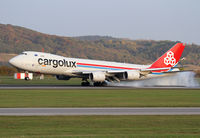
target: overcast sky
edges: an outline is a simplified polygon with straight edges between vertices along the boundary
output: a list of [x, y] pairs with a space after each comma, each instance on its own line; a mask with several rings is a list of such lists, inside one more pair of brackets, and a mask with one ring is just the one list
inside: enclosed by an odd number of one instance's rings
[[136, 39], [170, 40], [187, 42], [188, 43], [195, 43], [200, 44], [200, 0], [0, 0], [0, 23], [5, 24], [11, 24], [26, 27], [40, 32], [65, 36], [72, 36], [95, 35], [109, 36]]

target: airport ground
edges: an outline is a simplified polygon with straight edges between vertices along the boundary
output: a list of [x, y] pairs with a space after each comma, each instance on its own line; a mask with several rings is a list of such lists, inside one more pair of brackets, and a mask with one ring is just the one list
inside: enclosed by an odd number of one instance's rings
[[154, 138], [167, 137], [171, 138], [176, 137], [186, 138], [187, 137], [197, 138], [200, 134], [200, 116], [31, 116], [27, 117], [7, 116], [0, 116], [0, 133], [1, 137], [10, 137], [14, 138], [23, 137], [69, 137], [95, 137], [99, 138], [106, 137], [112, 138], [121, 137], [150, 137]]
[[15, 80], [13, 76], [0, 76], [0, 85], [80, 85], [81, 83], [81, 79], [77, 78], [74, 78], [67, 81], [65, 80], [57, 80], [55, 77], [51, 76], [45, 76], [44, 80], [40, 80], [39, 76], [35, 77], [34, 75], [34, 79], [29, 81], [23, 80]]
[[[45, 76], [45, 79], [40, 81], [39, 76], [33, 78], [35, 79], [29, 81], [23, 80], [15, 80], [13, 76], [0, 76], [0, 85], [80, 85], [81, 83], [81, 79], [77, 78], [73, 78], [69, 80], [65, 81], [67, 80], [57, 80], [55, 77], [51, 76]], [[200, 78], [198, 77], [199, 78], [195, 78], [200, 84]]]
[[156, 89], [98, 89], [66, 89], [64, 90], [0, 90], [0, 98], [1, 96], [0, 104], [1, 108], [13, 107], [11, 108], [24, 107], [200, 107], [200, 90], [186, 89], [187, 90], [179, 89], [162, 89], [164, 90]]
[[[200, 133], [200, 115], [151, 115], [145, 116], [133, 115], [115, 116], [111, 115], [109, 116], [0, 116], [0, 133], [1, 137], [100, 137], [167, 137], [199, 137]], [[200, 107], [200, 90], [190, 89], [114, 89], [91, 89], [87, 89], [43, 90], [0, 90], [0, 108], [15, 107]], [[13, 77], [0, 77], [0, 81], [1, 85], [13, 84], [14, 85], [43, 85], [76, 85], [80, 84], [80, 80], [74, 79], [68, 82], [64, 81], [55, 81], [55, 79], [50, 77], [43, 80], [36, 79], [32, 81], [16, 80], [10, 79]]]

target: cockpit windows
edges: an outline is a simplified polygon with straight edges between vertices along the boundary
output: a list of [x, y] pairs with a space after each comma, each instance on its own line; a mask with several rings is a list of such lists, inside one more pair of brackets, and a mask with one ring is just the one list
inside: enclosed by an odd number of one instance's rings
[[26, 54], [28, 53], [25, 52], [21, 53], [21, 55], [28, 55]]

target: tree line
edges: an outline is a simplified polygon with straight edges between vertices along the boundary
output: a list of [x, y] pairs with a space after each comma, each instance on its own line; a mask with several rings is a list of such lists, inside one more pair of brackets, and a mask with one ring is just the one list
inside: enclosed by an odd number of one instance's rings
[[5, 66], [0, 66], [0, 75], [5, 75], [10, 76], [15, 75], [13, 74], [17, 72], [17, 69], [13, 67]]
[[[68, 57], [95, 59], [122, 62], [140, 64], [150, 64], [154, 61], [177, 42], [171, 41], [165, 41], [143, 40], [133, 40], [116, 38], [108, 37], [95, 36], [75, 37], [63, 37], [52, 35], [45, 34], [21, 27], [9, 25], [0, 24], [0, 53], [13, 53], [18, 54], [24, 51], [42, 51], [43, 48], [45, 52], [53, 53], [51, 54], [57, 54]], [[190, 64], [200, 66], [200, 46], [193, 44], [189, 44], [191, 45], [187, 45], [184, 51], [183, 56], [186, 60], [183, 62], [186, 64]]]

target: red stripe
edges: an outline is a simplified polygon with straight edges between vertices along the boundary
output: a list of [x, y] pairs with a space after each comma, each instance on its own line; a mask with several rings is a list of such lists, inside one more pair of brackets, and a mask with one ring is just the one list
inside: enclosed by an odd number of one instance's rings
[[81, 63], [77, 63], [77, 65], [82, 65], [91, 66], [102, 67], [113, 68], [120, 69], [124, 69], [133, 70], [137, 68], [133, 68], [121, 67], [114, 66], [100, 65], [95, 64]]

